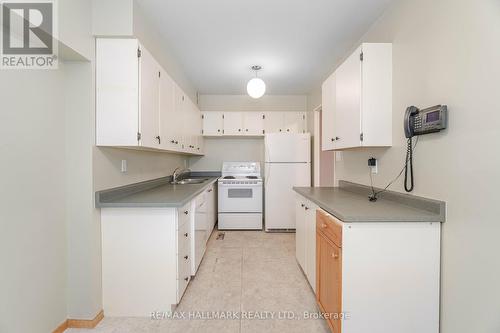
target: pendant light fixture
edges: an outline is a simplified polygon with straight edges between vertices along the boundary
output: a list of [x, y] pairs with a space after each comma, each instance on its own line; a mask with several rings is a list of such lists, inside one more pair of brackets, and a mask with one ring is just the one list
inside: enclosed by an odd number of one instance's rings
[[251, 67], [255, 72], [255, 77], [250, 80], [247, 84], [247, 92], [249, 96], [255, 99], [257, 99], [261, 97], [265, 94], [266, 89], [266, 85], [264, 81], [260, 78], [257, 77], [258, 73], [258, 71], [262, 69], [262, 67], [258, 65], [255, 65]]

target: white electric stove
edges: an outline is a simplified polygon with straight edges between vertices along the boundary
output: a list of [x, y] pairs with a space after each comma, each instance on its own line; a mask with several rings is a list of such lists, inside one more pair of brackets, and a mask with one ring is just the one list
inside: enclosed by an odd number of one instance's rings
[[263, 182], [261, 177], [260, 166], [260, 162], [224, 162], [222, 168], [222, 175], [218, 182], [218, 230], [261, 230], [263, 226]]

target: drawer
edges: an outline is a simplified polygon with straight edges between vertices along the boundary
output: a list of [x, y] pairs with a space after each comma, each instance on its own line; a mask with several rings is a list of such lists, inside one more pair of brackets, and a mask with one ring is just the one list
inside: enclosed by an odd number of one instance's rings
[[177, 253], [179, 253], [179, 250], [186, 248], [190, 249], [191, 235], [191, 224], [189, 223], [183, 223], [179, 228], [177, 232], [178, 232], [178, 242]]
[[317, 232], [321, 232], [331, 241], [338, 246], [342, 248], [342, 222], [337, 219], [336, 218], [320, 209], [316, 210], [316, 228]]
[[190, 202], [185, 205], [179, 208], [178, 209], [178, 222], [177, 229], [179, 229], [187, 222], [188, 222], [192, 215], [191, 202]]

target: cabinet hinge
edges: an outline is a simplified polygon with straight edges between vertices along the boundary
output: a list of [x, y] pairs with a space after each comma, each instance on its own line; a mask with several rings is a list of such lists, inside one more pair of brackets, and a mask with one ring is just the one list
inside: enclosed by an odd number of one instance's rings
[[360, 54], [360, 61], [363, 61], [364, 59], [364, 54], [362, 51]]
[[140, 141], [141, 139], [141, 134], [139, 131], [137, 134], [137, 141]]
[[139, 47], [137, 50], [137, 57], [140, 58], [142, 54], [141, 50], [140, 49]]
[[360, 141], [363, 141], [363, 137], [364, 137], [362, 132], [361, 134], [360, 132]]

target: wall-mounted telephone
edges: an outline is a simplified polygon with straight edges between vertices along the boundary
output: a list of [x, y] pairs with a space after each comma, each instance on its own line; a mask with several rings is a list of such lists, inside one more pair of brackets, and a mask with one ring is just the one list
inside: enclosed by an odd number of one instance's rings
[[[438, 132], [446, 128], [448, 119], [448, 111], [446, 105], [437, 105], [432, 107], [421, 110], [414, 106], [411, 106], [406, 109], [404, 120], [404, 129], [406, 138], [408, 138], [408, 142], [405, 167], [404, 166], [405, 172], [404, 187], [407, 192], [411, 192], [414, 187], [413, 162], [413, 148], [412, 137], [427, 134]], [[408, 170], [410, 174], [410, 179], [408, 179]]]
[[404, 120], [404, 129], [406, 138], [410, 138], [414, 136], [432, 133], [441, 131], [447, 127], [447, 121], [448, 117], [446, 105], [438, 105], [420, 111], [416, 106], [411, 106], [406, 109]]

